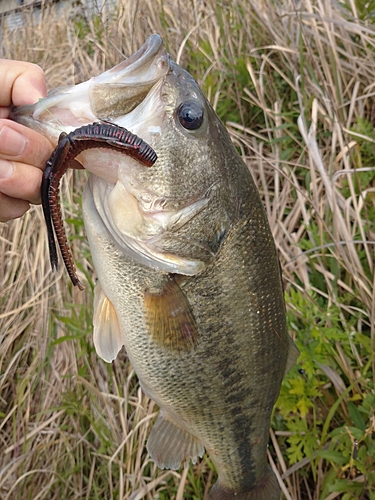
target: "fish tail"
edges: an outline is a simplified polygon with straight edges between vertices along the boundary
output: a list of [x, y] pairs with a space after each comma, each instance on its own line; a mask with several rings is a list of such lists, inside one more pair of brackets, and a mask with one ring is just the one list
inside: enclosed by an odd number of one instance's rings
[[221, 485], [220, 480], [213, 486], [206, 500], [280, 500], [281, 491], [275, 475], [270, 468], [268, 469], [263, 479], [255, 486], [247, 490], [235, 490], [229, 489]]

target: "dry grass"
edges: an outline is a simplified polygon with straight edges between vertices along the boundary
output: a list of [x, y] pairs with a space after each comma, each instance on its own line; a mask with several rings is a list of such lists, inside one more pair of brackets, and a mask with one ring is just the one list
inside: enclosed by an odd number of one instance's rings
[[[374, 390], [375, 369], [374, 226], [374, 141], [375, 36], [371, 18], [362, 20], [365, 3], [350, 1], [345, 8], [329, 0], [282, 3], [270, 0], [193, 1], [155, 0], [119, 0], [116, 9], [105, 5], [95, 18], [77, 8], [59, 12], [47, 6], [37, 16], [25, 11], [22, 26], [13, 31], [3, 24], [0, 57], [34, 61], [44, 68], [49, 87], [77, 83], [114, 65], [141, 45], [148, 34], [159, 32], [173, 56], [193, 73], [228, 126], [259, 186], [280, 254], [285, 279], [291, 327], [303, 354], [316, 339], [304, 336], [314, 328], [325, 337], [324, 360], [313, 358], [314, 372], [302, 356], [311, 391], [299, 396], [308, 405], [278, 411], [284, 420], [281, 425], [276, 413], [269, 457], [287, 500], [375, 499], [374, 409], [361, 413], [365, 426], [362, 437], [353, 436], [356, 419], [349, 401], [364, 405]], [[91, 294], [93, 273], [81, 223], [71, 229], [75, 251], [87, 292], [83, 294], [70, 289], [66, 278], [50, 273], [45, 233], [40, 207], [34, 207], [23, 219], [0, 226], [0, 422], [0, 497], [5, 500], [26, 499], [202, 499], [215, 478], [209, 460], [179, 472], [159, 471], [145, 454], [146, 439], [156, 408], [141, 392], [125, 356], [108, 366], [96, 357], [91, 340]], [[66, 218], [79, 219], [79, 200], [85, 174], [72, 172], [61, 188]], [[299, 433], [286, 423], [296, 423], [307, 420], [309, 430], [318, 436], [316, 445], [302, 457], [291, 458], [291, 441], [284, 441]], [[338, 447], [335, 432], [343, 428], [353, 446], [347, 453]], [[335, 478], [364, 487], [360, 490], [335, 489]], [[367, 469], [357, 463], [352, 451], [360, 452], [366, 445]], [[286, 383], [278, 408], [292, 396]], [[345, 459], [336, 461], [327, 453], [336, 451]]]

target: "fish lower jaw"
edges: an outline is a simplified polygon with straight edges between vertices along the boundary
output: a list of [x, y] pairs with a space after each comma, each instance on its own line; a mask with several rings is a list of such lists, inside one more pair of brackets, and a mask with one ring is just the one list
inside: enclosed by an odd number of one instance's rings
[[[85, 224], [99, 225], [116, 245], [120, 254], [132, 261], [152, 269], [168, 273], [173, 273], [193, 276], [205, 270], [205, 263], [198, 259], [188, 258], [169, 251], [163, 251], [163, 240], [166, 232], [164, 228], [154, 222], [150, 218], [144, 217], [143, 211], [139, 209], [138, 201], [125, 187], [121, 182], [117, 182], [114, 188], [98, 177], [91, 175], [86, 189], [85, 202], [88, 206]], [[94, 232], [98, 231], [97, 226]]]
[[205, 269], [206, 265], [203, 261], [187, 259], [171, 253], [155, 251], [147, 242], [143, 242], [130, 238], [126, 238], [126, 246], [122, 245], [123, 253], [136, 260], [140, 263], [152, 269], [174, 274], [180, 274], [188, 276], [194, 276], [201, 273]]
[[[121, 225], [116, 224], [116, 220], [108, 221], [107, 228], [124, 255], [149, 268], [169, 273], [193, 276], [202, 272], [205, 268], [206, 264], [200, 260], [190, 259], [168, 252], [161, 250], [165, 230], [153, 221], [142, 220], [140, 226], [135, 225], [131, 227], [127, 226], [125, 230]], [[136, 215], [133, 220], [136, 220]]]
[[179, 240], [177, 233], [178, 229], [189, 221], [208, 204], [208, 199], [202, 199], [184, 206], [180, 209], [172, 210], [160, 209], [162, 204], [156, 195], [150, 197], [155, 199], [146, 210], [141, 209], [142, 201], [137, 199], [137, 193], [133, 194], [130, 186], [118, 181], [108, 196], [108, 210], [99, 210], [105, 219], [104, 221], [109, 231], [116, 240], [124, 253], [149, 267], [170, 273], [174, 273], [192, 276], [202, 272], [205, 268], [205, 263], [199, 259], [187, 258], [176, 253], [163, 249], [163, 240], [172, 237], [175, 241]]

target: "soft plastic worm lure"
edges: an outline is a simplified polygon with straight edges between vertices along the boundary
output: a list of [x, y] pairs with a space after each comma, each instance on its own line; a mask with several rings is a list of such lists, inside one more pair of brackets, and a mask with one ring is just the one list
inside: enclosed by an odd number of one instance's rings
[[61, 133], [58, 144], [47, 162], [42, 181], [41, 194], [43, 210], [47, 228], [50, 258], [52, 269], [58, 269], [58, 258], [55, 240], [54, 231], [59, 245], [65, 266], [73, 284], [81, 290], [85, 289], [77, 276], [71, 251], [65, 233], [59, 200], [59, 184], [62, 177], [78, 154], [85, 150], [95, 148], [104, 148], [115, 150], [138, 160], [145, 166], [150, 167], [155, 163], [157, 156], [154, 150], [144, 141], [124, 128], [107, 122], [86, 125], [75, 130], [68, 134]]

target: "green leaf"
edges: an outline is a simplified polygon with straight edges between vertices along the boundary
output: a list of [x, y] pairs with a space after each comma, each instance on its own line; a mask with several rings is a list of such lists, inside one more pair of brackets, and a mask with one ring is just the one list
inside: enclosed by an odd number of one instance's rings
[[363, 431], [365, 431], [366, 427], [365, 421], [364, 420], [360, 412], [356, 406], [355, 404], [350, 401], [349, 401], [347, 405], [350, 417], [354, 426]]
[[321, 450], [316, 454], [320, 457], [339, 465], [343, 465], [347, 463], [347, 459], [348, 458], [344, 457], [342, 453], [330, 450]]

